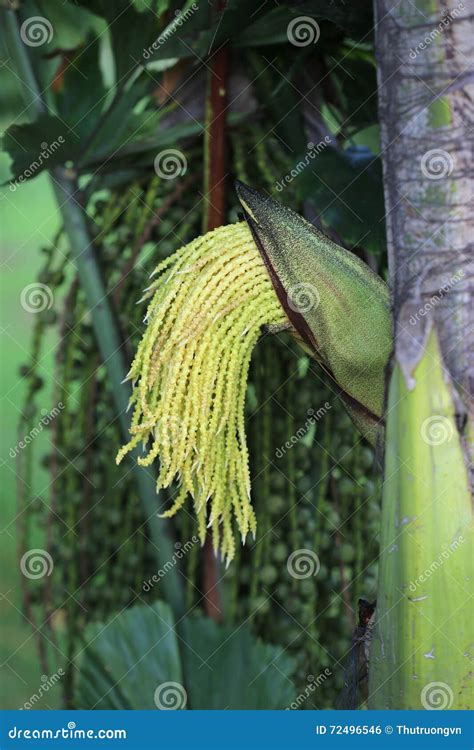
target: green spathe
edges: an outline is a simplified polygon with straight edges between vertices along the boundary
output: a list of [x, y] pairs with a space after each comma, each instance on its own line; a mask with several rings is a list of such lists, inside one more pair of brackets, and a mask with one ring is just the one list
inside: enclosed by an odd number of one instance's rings
[[241, 183], [237, 183], [236, 189], [255, 240], [261, 252], [281, 303], [304, 344], [337, 384], [350, 414], [363, 434], [374, 443], [380, 426], [383, 412], [385, 367], [392, 348], [391, 314], [388, 287], [372, 270], [352, 253], [337, 245], [296, 213]]

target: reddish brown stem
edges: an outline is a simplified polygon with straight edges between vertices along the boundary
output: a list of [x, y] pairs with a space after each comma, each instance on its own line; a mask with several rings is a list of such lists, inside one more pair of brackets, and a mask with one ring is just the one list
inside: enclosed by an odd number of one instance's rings
[[203, 594], [204, 598], [203, 605], [206, 615], [216, 621], [221, 621], [223, 614], [221, 606], [221, 601], [218, 583], [218, 573], [217, 562], [213, 548], [211, 535], [208, 533], [203, 550]]
[[225, 222], [226, 208], [225, 204], [226, 130], [227, 80], [229, 65], [229, 59], [228, 48], [225, 46], [216, 53], [213, 59], [210, 76], [207, 106], [206, 141], [206, 163], [205, 186], [207, 204], [204, 227], [207, 232], [220, 226]]
[[[226, 217], [225, 173], [226, 163], [226, 119], [227, 97], [227, 81], [229, 66], [229, 50], [225, 45], [213, 56], [209, 77], [206, 108], [205, 163], [205, 188], [206, 206], [203, 225], [205, 231], [209, 231], [224, 224]], [[207, 536], [203, 552], [203, 582], [204, 608], [207, 615], [217, 621], [222, 619], [222, 610], [218, 585], [218, 568], [210, 535]], [[225, 3], [219, 2], [216, 9], [224, 11]]]

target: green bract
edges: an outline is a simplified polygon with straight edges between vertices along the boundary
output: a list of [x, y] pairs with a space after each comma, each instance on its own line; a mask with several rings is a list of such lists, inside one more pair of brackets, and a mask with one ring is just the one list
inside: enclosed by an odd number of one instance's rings
[[382, 423], [385, 369], [392, 347], [391, 315], [388, 289], [384, 282], [364, 263], [352, 253], [339, 246], [298, 215], [274, 200], [238, 182], [236, 188], [247, 221], [262, 255], [280, 301], [302, 342], [338, 386], [347, 409], [360, 431], [374, 444]]

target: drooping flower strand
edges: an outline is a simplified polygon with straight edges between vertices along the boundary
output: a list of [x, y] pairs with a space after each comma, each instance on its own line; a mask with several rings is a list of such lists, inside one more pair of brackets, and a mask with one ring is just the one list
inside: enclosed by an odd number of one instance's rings
[[133, 381], [131, 439], [119, 452], [116, 463], [141, 442], [148, 452], [137, 461], [147, 467], [159, 456], [160, 466], [157, 488], [168, 487], [177, 479], [179, 486], [173, 504], [162, 516], [171, 517], [191, 498], [197, 518], [200, 538], [204, 541], [207, 526], [212, 528], [214, 546], [229, 563], [235, 552], [233, 526], [235, 521], [243, 542], [249, 532], [256, 533], [256, 521], [250, 498], [250, 479], [244, 419], [245, 398], [250, 357], [264, 325], [285, 325], [287, 320], [247, 225], [243, 223], [217, 229], [195, 240], [158, 265], [152, 276], [156, 278], [145, 292], [143, 299], [150, 299], [145, 320], [147, 327], [127, 377]]

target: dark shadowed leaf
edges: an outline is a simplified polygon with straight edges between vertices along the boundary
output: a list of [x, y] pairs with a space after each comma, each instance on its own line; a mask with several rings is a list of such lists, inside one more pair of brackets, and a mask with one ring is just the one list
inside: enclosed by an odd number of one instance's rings
[[89, 133], [99, 118], [104, 105], [106, 90], [103, 82], [99, 64], [100, 38], [88, 40], [82, 49], [79, 49], [64, 73], [56, 99], [59, 114], [61, 118], [67, 122], [73, 132], [81, 139]]
[[277, 136], [284, 147], [292, 155], [296, 155], [306, 148], [306, 141], [299, 95], [292, 79], [294, 71], [288, 69], [288, 62], [276, 56], [265, 56], [250, 54], [249, 59], [255, 86], [261, 104], [271, 116], [270, 120], [273, 124], [272, 130]]
[[20, 178], [22, 180], [31, 179], [44, 170], [63, 163], [68, 160], [74, 160], [78, 152], [78, 139], [74, 132], [57, 116], [41, 115], [35, 122], [10, 126], [5, 133], [3, 139], [3, 148], [13, 160], [11, 167], [14, 179]]
[[232, 710], [259, 709], [285, 709], [295, 698], [295, 688], [288, 676], [294, 668], [292, 660], [280, 649], [255, 640], [248, 627], [235, 628], [220, 626], [206, 618], [187, 618], [184, 624], [183, 665], [190, 704], [193, 709], [228, 709]]
[[125, 80], [142, 59], [143, 48], [148, 46], [159, 33], [159, 22], [156, 13], [146, 10], [139, 13], [128, 0], [117, 0], [113, 2], [105, 0], [79, 0], [78, 4], [106, 20], [108, 27], [114, 59], [116, 82], [119, 83]]
[[183, 680], [177, 640], [173, 630], [173, 620], [169, 606], [160, 602], [152, 606], [139, 605], [126, 610], [106, 624], [94, 625], [89, 628], [87, 634], [88, 645], [84, 653], [76, 698], [77, 708], [98, 709], [140, 709], [147, 710], [156, 708], [154, 697], [156, 688], [162, 683], [171, 681], [181, 684]]
[[[273, 7], [269, 4], [264, 7], [267, 12], [253, 20], [252, 24], [239, 36], [236, 43], [240, 46], [249, 46], [288, 43], [288, 27], [290, 23], [299, 19], [300, 26], [305, 23], [304, 18], [314, 19], [316, 22], [329, 21], [349, 32], [356, 39], [369, 38], [373, 24], [372, 19], [372, 9], [370, 3], [360, 5], [349, 4], [343, 0], [337, 0], [333, 2], [324, 2], [324, 0], [310, 1], [312, 2], [279, 4], [278, 7]], [[325, 42], [323, 37], [321, 43]]]
[[341, 115], [341, 128], [343, 135], [347, 137], [348, 132], [352, 133], [377, 122], [378, 117], [377, 104], [377, 91], [376, 70], [375, 66], [371, 60], [351, 55], [345, 58], [338, 52], [338, 59], [342, 57], [343, 63], [337, 64], [336, 56], [328, 55], [327, 60], [331, 69], [331, 79], [337, 91], [337, 107]]
[[176, 638], [170, 607], [162, 601], [151, 605], [137, 605], [121, 613], [105, 625], [94, 625], [89, 628], [87, 634], [88, 645], [83, 655], [75, 699], [75, 708], [90, 709], [144, 710], [160, 708], [160, 692], [165, 703], [166, 683], [174, 683], [169, 689], [171, 693], [175, 692], [182, 708], [203, 709], [283, 709], [295, 699], [295, 689], [288, 675], [294, 670], [294, 663], [280, 649], [256, 641], [247, 627], [235, 629], [218, 625], [208, 618], [187, 618], [182, 625], [181, 638]]
[[307, 164], [293, 180], [301, 200], [310, 200], [314, 205], [324, 224], [337, 232], [346, 246], [361, 247], [373, 253], [382, 253], [385, 248], [385, 235], [383, 189], [381, 162], [370, 150], [364, 147], [352, 147], [341, 152], [327, 147], [313, 159], [308, 160], [304, 154], [299, 161]]

